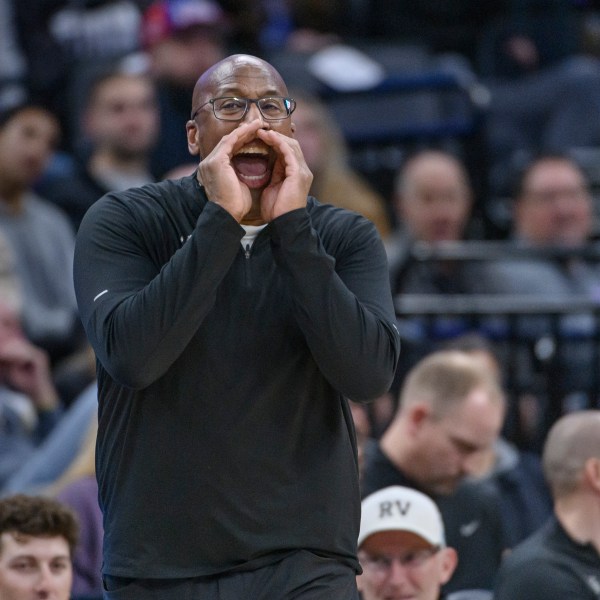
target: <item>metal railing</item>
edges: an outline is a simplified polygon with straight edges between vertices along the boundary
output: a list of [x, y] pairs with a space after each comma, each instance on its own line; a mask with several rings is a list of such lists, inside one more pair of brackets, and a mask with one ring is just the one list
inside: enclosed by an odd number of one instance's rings
[[[581, 295], [557, 298], [542, 294], [435, 294], [401, 293], [394, 297], [395, 309], [403, 336], [432, 346], [448, 343], [454, 337], [475, 332], [487, 338], [501, 360], [507, 393], [515, 411], [516, 399], [525, 394], [536, 394], [543, 406], [539, 435], [543, 436], [552, 423], [566, 410], [597, 406], [600, 395], [600, 301]], [[449, 243], [432, 246], [417, 243], [411, 251], [409, 261], [416, 264], [434, 261], [452, 261], [456, 262], [537, 259], [561, 261], [575, 256], [590, 261], [600, 261], [600, 250], [596, 244], [576, 249], [562, 248], [531, 248], [508, 242], [476, 241]]]

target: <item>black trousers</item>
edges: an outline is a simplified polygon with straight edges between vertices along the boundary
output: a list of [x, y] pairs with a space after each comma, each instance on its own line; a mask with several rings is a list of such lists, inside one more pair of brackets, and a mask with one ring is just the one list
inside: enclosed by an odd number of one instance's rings
[[218, 576], [181, 579], [130, 579], [108, 576], [104, 578], [104, 600], [359, 600], [355, 572], [348, 566], [333, 559], [320, 557], [308, 551], [300, 550], [277, 563], [251, 571], [230, 573]]

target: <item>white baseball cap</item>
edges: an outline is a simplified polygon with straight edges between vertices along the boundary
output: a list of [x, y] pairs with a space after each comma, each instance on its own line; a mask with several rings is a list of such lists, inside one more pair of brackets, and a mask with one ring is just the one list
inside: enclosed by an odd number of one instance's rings
[[366, 538], [373, 534], [384, 531], [407, 531], [415, 534], [434, 546], [445, 546], [444, 526], [440, 512], [433, 500], [426, 495], [414, 489], [401, 486], [390, 486], [377, 491], [366, 497], [362, 502], [360, 530], [358, 540], [359, 548]]

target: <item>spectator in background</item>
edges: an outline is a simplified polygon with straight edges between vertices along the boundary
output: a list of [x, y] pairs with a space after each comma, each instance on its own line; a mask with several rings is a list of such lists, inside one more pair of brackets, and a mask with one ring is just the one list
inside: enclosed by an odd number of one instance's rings
[[416, 489], [431, 496], [440, 509], [445, 523], [448, 543], [458, 551], [459, 565], [444, 591], [455, 591], [463, 589], [491, 589], [505, 544], [498, 497], [485, 487], [465, 480], [473, 471], [479, 454], [493, 445], [497, 439], [502, 425], [505, 408], [504, 396], [495, 376], [482, 367], [479, 360], [460, 351], [439, 351], [424, 358], [411, 369], [403, 384], [395, 417], [378, 442], [366, 448], [362, 490], [363, 497], [389, 485], [402, 485]]
[[[514, 190], [512, 238], [514, 245], [533, 252], [531, 257], [523, 256], [495, 261], [488, 266], [490, 290], [498, 294], [526, 295], [563, 300], [566, 306], [577, 299], [597, 302], [600, 298], [600, 265], [596, 256], [585, 256], [586, 251], [598, 248], [592, 240], [593, 226], [593, 201], [587, 176], [575, 161], [564, 155], [542, 155], [534, 159], [523, 168]], [[532, 348], [540, 338], [551, 335], [558, 341], [553, 350], [544, 360], [546, 364], [552, 364], [553, 377], [550, 389], [535, 391], [538, 397], [537, 416], [531, 418], [538, 423], [538, 432], [533, 435], [542, 440], [547, 429], [544, 422], [556, 418], [564, 409], [581, 408], [592, 401], [594, 374], [597, 370], [594, 334], [596, 318], [589, 312], [584, 311], [554, 319], [548, 315], [523, 317], [516, 322], [519, 339], [530, 341]], [[524, 355], [519, 359], [526, 377], [534, 382], [535, 362]], [[553, 397], [553, 405], [548, 404]]]
[[438, 600], [442, 586], [449, 581], [457, 565], [457, 552], [446, 544], [443, 521], [436, 504], [426, 495], [409, 487], [391, 486], [379, 490], [363, 499], [360, 531], [358, 539], [358, 557], [364, 572], [356, 579], [363, 600], [384, 600], [400, 598], [410, 598], [414, 600]]
[[524, 161], [542, 153], [565, 153], [573, 148], [599, 145], [600, 131], [596, 117], [600, 108], [600, 62], [598, 58], [585, 53], [583, 34], [583, 5], [569, 0], [512, 0], [503, 12], [487, 22], [480, 32], [475, 67], [490, 95], [483, 123], [487, 144], [490, 167], [489, 183], [492, 194], [510, 195], [510, 184], [513, 173], [522, 167]]
[[[593, 230], [593, 202], [588, 177], [576, 161], [564, 155], [540, 155], [525, 165], [517, 179], [517, 184], [514, 190], [513, 236], [518, 242], [539, 247], [551, 247], [556, 246], [579, 248], [590, 241]], [[594, 272], [592, 290], [598, 291], [597, 274]], [[525, 289], [530, 289], [527, 281], [521, 281]], [[551, 288], [544, 286], [544, 291], [551, 292]]]
[[[571, 55], [580, 48], [578, 22], [577, 3], [569, 0], [490, 0], [484, 4], [476, 0], [456, 0], [451, 3], [441, 4], [435, 0], [424, 0], [408, 5], [399, 0], [372, 0], [364, 10], [349, 10], [337, 20], [342, 23], [355, 19], [354, 29], [358, 29], [364, 38], [379, 40], [401, 40], [405, 43], [425, 44], [435, 53], [457, 53], [466, 58], [478, 74], [485, 76], [514, 77], [550, 66]], [[344, 0], [336, 0], [337, 4], [353, 4]]]
[[60, 129], [55, 116], [43, 107], [25, 104], [13, 108], [0, 115], [0, 229], [9, 242], [16, 262], [16, 272], [23, 288], [23, 327], [29, 339], [49, 352], [52, 361], [78, 350], [83, 343], [82, 329], [79, 321], [73, 285], [72, 265], [74, 246], [74, 231], [66, 215], [59, 209], [33, 191], [33, 186], [48, 164], [59, 139]]
[[[549, 491], [543, 475], [540, 458], [537, 453], [521, 450], [504, 436], [500, 435], [493, 444], [479, 452], [473, 463], [469, 478], [489, 486], [498, 494], [507, 546], [513, 547], [544, 523], [552, 511], [552, 503]], [[446, 350], [459, 350], [480, 360], [483, 368], [488, 369], [503, 385], [503, 366], [491, 342], [482, 336], [472, 333], [454, 339], [443, 345]]]
[[141, 28], [141, 44], [148, 57], [150, 74], [157, 83], [160, 112], [160, 143], [156, 146], [151, 165], [155, 178], [162, 179], [169, 170], [191, 161], [191, 156], [187, 149], [186, 136], [186, 124], [190, 117], [189, 99], [199, 75], [228, 54], [230, 26], [226, 14], [217, 2], [210, 0], [160, 0], [151, 4], [144, 13]]
[[398, 170], [393, 192], [392, 205], [398, 228], [386, 244], [393, 292], [442, 293], [465, 293], [477, 291], [481, 281], [474, 265], [466, 265], [462, 268], [454, 263], [416, 263], [410, 260], [411, 247], [420, 242], [432, 245], [461, 241], [467, 237], [474, 199], [467, 169], [459, 158], [443, 150], [428, 149], [419, 151], [408, 157]]
[[226, 13], [229, 24], [229, 39], [231, 46], [231, 51], [236, 51], [259, 55], [263, 53], [264, 49], [261, 39], [264, 28], [267, 24], [267, 4], [272, 3], [285, 11], [285, 3], [277, 2], [276, 4], [271, 0], [218, 0], [219, 4]]
[[[473, 212], [474, 194], [465, 164], [455, 154], [439, 149], [423, 149], [408, 156], [397, 171], [392, 202], [397, 228], [386, 242], [391, 284], [393, 294], [460, 294], [483, 293], [487, 290], [487, 266], [480, 262], [437, 260], [429, 258], [422, 260], [417, 259], [415, 250], [420, 244], [432, 249], [460, 243], [468, 238]], [[413, 316], [399, 318], [398, 324], [404, 339], [404, 360], [400, 363], [394, 388], [396, 389], [408, 370], [423, 357], [430, 353], [439, 341], [455, 337], [471, 330], [473, 324], [466, 319], [441, 315], [430, 319]]]
[[0, 500], [0, 597], [4, 600], [29, 600], [34, 599], [69, 600], [72, 581], [72, 558], [78, 539], [78, 526], [75, 515], [67, 508], [56, 501], [48, 498], [17, 495]]
[[66, 212], [76, 231], [85, 212], [93, 202], [109, 191], [119, 191], [132, 187], [140, 186], [153, 180], [150, 168], [150, 157], [158, 139], [159, 125], [159, 113], [154, 82], [149, 76], [114, 70], [101, 74], [90, 86], [81, 117], [81, 130], [85, 144], [77, 155], [73, 172], [68, 172], [61, 176], [51, 177], [37, 188], [43, 196], [56, 204]]
[[[587, 176], [575, 160], [563, 155], [543, 155], [533, 159], [520, 172], [513, 192], [512, 239], [522, 246], [545, 249], [560, 248], [577, 252], [590, 243], [593, 230], [593, 201]], [[587, 294], [594, 298], [600, 297], [600, 272], [595, 264], [587, 264], [575, 257], [565, 261], [540, 260], [526, 261], [521, 260], [501, 262], [494, 274], [494, 281], [498, 281], [499, 291], [514, 293], [542, 293], [552, 295]]]
[[95, 475], [95, 449], [97, 434], [97, 418], [95, 413], [79, 451], [63, 474], [44, 493], [56, 497], [59, 501], [73, 510], [77, 516], [80, 532], [79, 541], [73, 556], [73, 585], [72, 590], [74, 595], [94, 595], [101, 597], [103, 588], [101, 576], [103, 533], [102, 515], [98, 501], [98, 487]]
[[560, 418], [549, 431], [542, 453], [544, 473], [550, 486], [554, 503], [554, 514], [545, 525], [514, 549], [506, 558], [500, 570], [494, 592], [495, 600], [563, 600], [567, 599], [596, 600], [600, 594], [600, 410], [585, 410], [571, 413]]
[[141, 18], [141, 6], [146, 0], [47, 0], [20, 0], [13, 3], [17, 36], [26, 64], [25, 80], [30, 100], [46, 107], [59, 117], [63, 134], [62, 149], [73, 152], [79, 135], [79, 117], [81, 113], [84, 90], [88, 88], [90, 80], [100, 72], [115, 66], [125, 57], [139, 50], [139, 30]]
[[530, 156], [539, 152], [564, 152], [576, 146], [596, 146], [600, 141], [600, 126], [596, 117], [600, 110], [600, 60], [582, 53], [581, 15], [576, 2], [569, 0], [490, 0], [484, 3], [474, 0], [458, 0], [444, 3], [434, 0], [407, 3], [402, 0], [372, 0], [368, 2], [333, 0], [322, 2], [291, 1], [283, 3], [287, 10], [278, 20], [282, 40], [271, 53], [275, 60], [284, 49], [294, 54], [292, 68], [324, 46], [341, 43], [363, 49], [376, 60], [383, 55], [379, 47], [392, 48], [401, 56], [414, 54], [415, 47], [423, 54], [423, 71], [446, 71], [454, 75], [458, 88], [466, 92], [479, 119], [477, 128], [481, 135], [483, 159], [482, 168], [490, 173], [478, 173], [486, 190], [491, 189], [493, 199], [506, 192], [507, 176], [524, 155]]
[[347, 147], [341, 131], [335, 121], [335, 117], [322, 101], [299, 90], [290, 90], [290, 95], [296, 100], [297, 104], [293, 117], [296, 128], [295, 135], [299, 142], [308, 165], [314, 176], [310, 194], [330, 204], [355, 211], [370, 219], [376, 226], [383, 240], [389, 235], [391, 227], [389, 214], [385, 201], [370, 185], [365, 179], [350, 167]]
[[[506, 192], [507, 176], [523, 154], [531, 156], [541, 152], [565, 152], [576, 146], [597, 145], [600, 141], [600, 127], [596, 117], [600, 110], [600, 63], [596, 57], [586, 56], [583, 52], [580, 3], [569, 0], [492, 0], [482, 3], [477, 0], [457, 0], [442, 4], [433, 0], [426, 0], [408, 5], [400, 0], [372, 0], [362, 14], [363, 32], [371, 39], [424, 45], [437, 55], [457, 54], [466, 59], [472, 71], [472, 82], [483, 83], [487, 91], [481, 103], [484, 110], [482, 124], [490, 168], [489, 185], [493, 194]], [[357, 11], [349, 10], [342, 18], [347, 18]]]
[[95, 422], [98, 408], [97, 383], [93, 382], [83, 390], [66, 410], [57, 424], [26, 461], [22, 461], [19, 467], [0, 490], [3, 495], [18, 493], [36, 494], [42, 492], [56, 483], [66, 472], [84, 447], [87, 433]]
[[6, 246], [2, 250], [2, 271], [0, 289], [0, 490], [9, 478], [15, 474], [48, 436], [62, 417], [62, 406], [53, 382], [47, 353], [30, 342], [23, 333], [20, 314], [22, 300], [18, 280], [10, 269], [10, 249]]

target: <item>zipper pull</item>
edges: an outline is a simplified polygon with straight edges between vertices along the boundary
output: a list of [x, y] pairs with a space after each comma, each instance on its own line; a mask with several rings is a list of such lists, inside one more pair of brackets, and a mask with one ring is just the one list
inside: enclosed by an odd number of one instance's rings
[[250, 256], [250, 244], [247, 244], [245, 250], [245, 257], [247, 260]]

